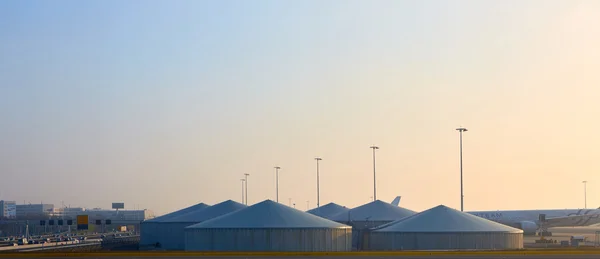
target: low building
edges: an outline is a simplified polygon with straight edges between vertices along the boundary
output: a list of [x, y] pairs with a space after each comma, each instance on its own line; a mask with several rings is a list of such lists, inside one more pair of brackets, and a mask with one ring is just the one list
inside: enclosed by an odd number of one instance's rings
[[150, 218], [149, 210], [89, 210], [85, 210], [85, 212], [78, 212], [77, 215], [83, 214], [88, 215], [92, 219], [107, 219], [115, 220], [138, 221], [142, 221]]

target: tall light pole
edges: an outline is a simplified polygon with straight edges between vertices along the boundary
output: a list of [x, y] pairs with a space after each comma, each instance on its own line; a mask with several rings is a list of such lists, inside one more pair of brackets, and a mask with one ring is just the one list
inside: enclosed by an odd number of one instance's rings
[[277, 204], [279, 202], [278, 199], [278, 186], [279, 182], [278, 177], [278, 173], [279, 169], [282, 169], [278, 166], [274, 167], [276, 171], [276, 200]]
[[464, 205], [463, 184], [463, 152], [462, 150], [463, 142], [462, 140], [463, 132], [469, 131], [466, 128], [461, 127], [456, 129], [458, 132], [459, 130], [460, 140], [460, 178], [461, 198], [461, 211], [464, 211]]
[[375, 150], [380, 148], [374, 145], [369, 148], [373, 149], [373, 175], [374, 183], [373, 181], [374, 191], [373, 199], [374, 201], [377, 200], [376, 197], [376, 174], [375, 151]]
[[245, 199], [246, 201], [245, 205], [248, 205], [248, 185], [247, 187], [248, 182], [247, 177], [251, 174], [246, 173], [244, 174], [245, 176], [245, 181], [244, 179], [245, 185]]
[[242, 200], [242, 204], [245, 204], [244, 195], [244, 185], [245, 179], [240, 179], [241, 181], [242, 187], [241, 191], [242, 189], [241, 194]]
[[584, 184], [584, 209], [587, 209], [587, 181], [583, 181], [582, 183]]
[[322, 158], [318, 157], [314, 159], [316, 160], [316, 165], [317, 181], [317, 208], [321, 207], [320, 206], [320, 196], [319, 187], [320, 189], [319, 182], [319, 162], [320, 160], [321, 162]]

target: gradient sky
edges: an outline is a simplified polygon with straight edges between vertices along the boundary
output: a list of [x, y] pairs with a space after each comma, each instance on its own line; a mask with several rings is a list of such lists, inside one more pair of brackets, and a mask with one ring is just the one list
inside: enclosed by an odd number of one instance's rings
[[470, 128], [464, 138], [465, 210], [583, 208], [583, 179], [588, 181], [588, 207], [600, 207], [600, 47], [600, 2], [567, 0], [445, 1], [112, 1], [0, 1], [0, 199], [91, 207], [110, 207], [110, 202], [125, 202], [127, 208], [148, 208], [160, 214], [200, 202], [213, 204], [228, 199], [241, 200], [241, 175], [249, 172], [249, 203], [275, 197], [274, 165], [280, 165], [280, 201], [297, 203], [298, 209], [316, 206], [315, 156], [321, 156], [321, 205], [333, 201], [351, 207], [368, 202], [373, 194], [371, 144], [377, 144], [378, 198], [388, 201], [401, 194], [403, 206], [419, 211], [441, 204], [460, 209], [458, 126]]

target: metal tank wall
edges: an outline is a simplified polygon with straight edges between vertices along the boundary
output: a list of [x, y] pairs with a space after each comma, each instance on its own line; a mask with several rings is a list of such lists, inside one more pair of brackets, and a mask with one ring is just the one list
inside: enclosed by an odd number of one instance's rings
[[161, 245], [161, 249], [168, 250], [185, 250], [185, 233], [184, 231], [185, 227], [193, 225], [199, 222], [160, 222], [157, 226], [155, 231], [159, 236], [156, 238]]
[[352, 233], [351, 228], [317, 229], [278, 228], [272, 229], [214, 229], [210, 228], [204, 229], [186, 229], [185, 234], [185, 251], [291, 251], [304, 252], [351, 251]]
[[466, 232], [444, 233], [414, 233], [392, 232], [370, 232], [365, 239], [365, 247], [369, 250], [382, 250], [386, 251], [395, 250], [454, 250], [471, 249], [494, 250], [523, 249], [523, 233], [494, 232], [480, 233]]
[[159, 239], [158, 235], [156, 234], [156, 230], [158, 222], [142, 222], [140, 225], [140, 246], [148, 246], [153, 245], [157, 243]]
[[361, 248], [365, 247], [364, 244], [364, 240], [363, 236], [369, 232], [369, 229], [376, 227], [392, 222], [393, 221], [359, 221], [345, 222], [337, 221], [337, 222], [351, 226], [352, 226], [352, 248], [356, 250], [362, 250]]

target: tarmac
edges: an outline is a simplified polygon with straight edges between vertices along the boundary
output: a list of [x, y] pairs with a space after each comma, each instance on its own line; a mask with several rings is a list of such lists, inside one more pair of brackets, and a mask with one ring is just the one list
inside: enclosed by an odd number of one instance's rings
[[[99, 259], [164, 259], [171, 258], [202, 259], [215, 259], [238, 258], [258, 258], [281, 259], [287, 259], [291, 258], [300, 259], [328, 259], [351, 258], [355, 259], [374, 258], [381, 258], [392, 259], [396, 258], [403, 259], [431, 259], [435, 258], [450, 259], [462, 259], [466, 258], [471, 259], [596, 259], [600, 257], [596, 254], [590, 255], [471, 255], [448, 255], [426, 256], [363, 256], [365, 255], [357, 256], [299, 256], [277, 257], [265, 256], [267, 257], [255, 256], [233, 256], [213, 257], [195, 256], [183, 257], [175, 256], [177, 257], [169, 256], [138, 256], [118, 257], [108, 256], [104, 257], [100, 256], [66, 257], [42, 257], [49, 259], [69, 258], [76, 259], [92, 259], [90, 258]], [[39, 257], [26, 257], [20, 256], [18, 257], [0, 257], [1, 258], [13, 258], [17, 259], [28, 258], [41, 258]]]
[[207, 254], [171, 252], [143, 252], [137, 251], [81, 254], [61, 253], [31, 254], [24, 253], [14, 254], [0, 254], [0, 259], [5, 258], [59, 258], [88, 259], [92, 258], [99, 259], [129, 259], [133, 258], [140, 259], [194, 258], [211, 259], [242, 258], [257, 258], [286, 259], [291, 257], [297, 259], [307, 259], [372, 258], [380, 258], [423, 259], [439, 258], [448, 259], [457, 259], [461, 258], [476, 259], [482, 259], [486, 258], [497, 259], [594, 259], [600, 258], [600, 249], [591, 247], [597, 244], [596, 232], [600, 230], [600, 226], [582, 227], [552, 228], [553, 236], [546, 238], [560, 241], [569, 240], [571, 235], [585, 236], [588, 242], [584, 243], [589, 247], [584, 250], [577, 248], [565, 248], [557, 246], [542, 248], [541, 244], [535, 244], [535, 240], [540, 237], [525, 237], [525, 247], [533, 248], [521, 252], [509, 251], [505, 254], [501, 251], [485, 252], [416, 252], [407, 251], [383, 253], [376, 252], [331, 254], [305, 253], [276, 253], [268, 254], [262, 253], [247, 254], [241, 253]]

